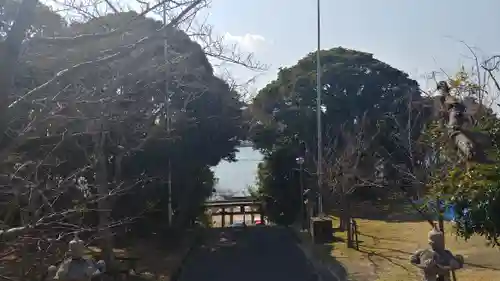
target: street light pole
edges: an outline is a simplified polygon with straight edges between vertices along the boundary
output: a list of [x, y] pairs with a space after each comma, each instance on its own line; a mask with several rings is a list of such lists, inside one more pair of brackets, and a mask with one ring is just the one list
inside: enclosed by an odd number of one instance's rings
[[[163, 13], [164, 35], [164, 61], [165, 75], [164, 92], [165, 98], [164, 102], [167, 134], [167, 137], [170, 138], [170, 99], [168, 83], [168, 41], [167, 37], [168, 33], [167, 22], [167, 0], [163, 4]], [[167, 178], [167, 184], [168, 200], [167, 213], [169, 226], [173, 225], [172, 224], [173, 211], [172, 210], [172, 179], [171, 162], [170, 155], [168, 155]]]
[[296, 161], [299, 165], [299, 173], [300, 195], [300, 199], [299, 220], [301, 229], [305, 229], [305, 219], [306, 221], [305, 214], [304, 190], [303, 171], [303, 165], [305, 160], [303, 157], [300, 157], [296, 158]]
[[317, 173], [318, 195], [318, 211], [321, 216], [323, 213], [323, 203], [322, 188], [323, 184], [322, 171], [322, 132], [321, 113], [322, 115], [321, 98], [321, 73], [320, 50], [321, 37], [320, 10], [320, 0], [317, 0], [317, 53], [316, 51], [317, 81], [316, 87], [317, 95], [316, 100], [317, 122]]

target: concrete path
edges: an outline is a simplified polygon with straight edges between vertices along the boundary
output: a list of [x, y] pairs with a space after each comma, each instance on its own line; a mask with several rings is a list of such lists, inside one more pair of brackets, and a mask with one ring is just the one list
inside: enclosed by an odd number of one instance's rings
[[289, 230], [279, 227], [264, 226], [266, 227], [250, 226], [245, 229], [227, 229], [219, 230], [213, 229], [208, 243], [197, 252], [193, 254], [187, 263], [180, 276], [179, 281], [307, 281], [320, 280], [311, 264], [307, 259]]

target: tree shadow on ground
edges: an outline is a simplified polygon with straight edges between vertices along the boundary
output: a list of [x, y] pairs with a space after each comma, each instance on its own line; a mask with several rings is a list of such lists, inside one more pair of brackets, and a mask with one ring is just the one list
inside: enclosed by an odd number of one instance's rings
[[405, 254], [410, 257], [411, 253], [394, 249], [382, 248], [375, 248], [361, 247], [358, 251], [366, 255], [371, 264], [377, 273], [378, 272], [384, 269], [379, 267], [379, 263], [373, 258], [377, 258], [385, 260], [389, 263], [402, 269], [410, 273], [410, 268], [408, 258], [400, 257], [402, 256], [392, 255], [392, 253], [401, 254]]
[[[380, 241], [385, 241], [400, 242], [404, 242], [407, 240], [404, 238], [399, 238], [389, 237], [391, 238], [385, 237], [379, 237], [372, 235], [364, 233], [358, 232], [358, 234], [361, 238], [357, 241], [361, 244], [360, 245], [365, 241], [362, 238], [363, 237], [373, 239], [375, 245], [380, 243]], [[395, 251], [397, 251], [396, 249]]]
[[[409, 261], [409, 257], [412, 253], [407, 251], [381, 246], [388, 243], [391, 244], [405, 242], [404, 238], [388, 238], [359, 233], [360, 240], [358, 240], [357, 249], [351, 249], [361, 254], [367, 260], [372, 272], [376, 277], [381, 272], [387, 270], [387, 265], [398, 268], [402, 271], [406, 272], [410, 275], [411, 271]], [[364, 274], [369, 274], [365, 272]]]
[[332, 254], [333, 246], [333, 242], [343, 242], [343, 239], [338, 237], [333, 237], [331, 243], [321, 244], [312, 244], [313, 255], [320, 260], [322, 264], [329, 272], [326, 272], [326, 275], [330, 275], [331, 278], [332, 273], [339, 280], [347, 280], [348, 276], [348, 272], [342, 263], [335, 258]]
[[[378, 214], [371, 208], [353, 207], [354, 214], [358, 217], [369, 218], [357, 220], [358, 226], [359, 250], [347, 248], [344, 243], [334, 243], [334, 253], [353, 276], [360, 276], [359, 280], [406, 280], [414, 280], [419, 278], [421, 273], [420, 269], [413, 267], [409, 261], [409, 257], [417, 250], [428, 246], [427, 241], [428, 232], [430, 228], [427, 221], [414, 219], [403, 221], [409, 223], [401, 223], [392, 217], [388, 218], [387, 213], [394, 209], [400, 212], [401, 208], [390, 207], [378, 209]], [[453, 253], [463, 255], [465, 259], [465, 269], [457, 273], [461, 280], [500, 280], [500, 263], [498, 257], [498, 251], [486, 245], [483, 237], [476, 236], [466, 241], [454, 236], [452, 224], [445, 224], [447, 236], [446, 245]], [[346, 238], [346, 232], [339, 232], [335, 234]], [[332, 219], [337, 226], [339, 222], [337, 215]]]
[[330, 281], [328, 280], [335, 281], [347, 280], [348, 276], [348, 273], [344, 265], [333, 256], [332, 255], [333, 246], [335, 242], [340, 242], [344, 241], [342, 238], [332, 235], [328, 243], [313, 243], [309, 232], [305, 231], [293, 231], [295, 237], [297, 242], [302, 244], [310, 250], [311, 252], [313, 263], [319, 263], [321, 268], [318, 269], [323, 272], [318, 272], [322, 277], [318, 280]]
[[476, 263], [465, 262], [464, 266], [479, 268], [483, 269], [487, 269], [496, 271], [500, 271], [500, 267], [497, 267], [485, 265], [474, 264]]

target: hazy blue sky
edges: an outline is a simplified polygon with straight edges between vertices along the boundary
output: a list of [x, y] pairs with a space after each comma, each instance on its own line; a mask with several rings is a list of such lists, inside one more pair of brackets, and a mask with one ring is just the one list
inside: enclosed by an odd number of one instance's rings
[[[465, 47], [457, 41], [462, 40], [479, 49], [482, 56], [500, 53], [500, 0], [477, 0], [473, 1], [457, 0], [322, 0], [322, 40], [321, 47], [325, 49], [340, 46], [351, 48], [373, 53], [375, 57], [409, 73], [412, 77], [422, 82], [423, 75], [441, 68], [448, 72], [455, 72], [461, 64], [471, 64], [470, 55]], [[227, 40], [240, 41], [243, 49], [254, 51], [256, 56], [261, 62], [271, 65], [271, 68], [259, 78], [256, 87], [261, 87], [276, 77], [277, 67], [293, 65], [302, 57], [316, 48], [316, 0], [214, 0], [210, 11], [209, 22], [213, 24], [218, 32], [226, 35]], [[241, 79], [251, 76], [248, 72], [239, 71], [235, 74]]]

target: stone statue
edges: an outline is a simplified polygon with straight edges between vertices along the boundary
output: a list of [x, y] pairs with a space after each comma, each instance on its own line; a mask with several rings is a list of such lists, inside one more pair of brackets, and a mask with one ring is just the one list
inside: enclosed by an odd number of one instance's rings
[[464, 261], [463, 257], [459, 255], [454, 256], [450, 251], [445, 249], [444, 244], [444, 236], [442, 232], [436, 229], [434, 229], [429, 232], [428, 237], [430, 248], [416, 251], [410, 258], [410, 262], [423, 271], [423, 281], [451, 281], [450, 273], [463, 267]]
[[458, 150], [460, 155], [468, 161], [471, 161], [481, 163], [487, 163], [491, 162], [487, 158], [484, 152], [477, 141], [473, 139], [476, 134], [466, 130], [463, 125], [467, 119], [465, 115], [466, 108], [462, 102], [450, 94], [450, 88], [445, 80], [438, 83], [437, 89], [439, 93], [439, 98], [443, 109], [447, 115], [447, 121], [448, 135]]
[[96, 263], [90, 258], [84, 256], [85, 248], [84, 242], [76, 237], [71, 241], [69, 242], [68, 253], [68, 257], [62, 262], [58, 268], [55, 266], [50, 266], [48, 270], [48, 280], [73, 281], [87, 281], [104, 273], [105, 269], [105, 263], [101, 260]]

